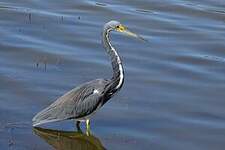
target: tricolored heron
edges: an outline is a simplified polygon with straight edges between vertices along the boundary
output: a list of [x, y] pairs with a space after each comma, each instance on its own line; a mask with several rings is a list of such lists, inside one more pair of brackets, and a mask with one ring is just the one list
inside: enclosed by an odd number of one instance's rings
[[122, 63], [118, 53], [115, 48], [111, 45], [109, 34], [111, 31], [115, 31], [123, 33], [130, 36], [138, 38], [143, 40], [143, 38], [136, 34], [131, 32], [123, 25], [117, 21], [110, 21], [104, 25], [102, 37], [103, 44], [107, 52], [111, 59], [112, 67], [113, 71], [113, 75], [111, 79], [97, 79], [83, 84], [73, 89], [57, 99], [56, 101], [46, 108], [37, 114], [33, 119], [33, 126], [35, 126], [46, 123], [50, 122], [59, 121], [70, 119], [74, 119], [77, 123], [78, 127], [81, 121], [86, 121], [86, 127], [88, 131], [90, 128], [90, 122], [89, 120], [93, 114], [103, 106], [114, 94], [120, 90], [124, 82], [124, 71]]

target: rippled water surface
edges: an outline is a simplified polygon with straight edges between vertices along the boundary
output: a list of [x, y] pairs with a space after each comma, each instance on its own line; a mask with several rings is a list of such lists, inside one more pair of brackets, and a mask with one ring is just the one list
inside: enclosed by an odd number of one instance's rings
[[[14, 150], [65, 149], [102, 149], [135, 150], [139, 149], [158, 150], [223, 150], [225, 146], [225, 0], [207, 0], [201, 1], [189, 0], [122, 0], [106, 1], [102, 0], [96, 1], [84, 0], [80, 1], [40, 0], [1, 0], [0, 5], [0, 133], [0, 146], [2, 150]], [[80, 84], [96, 78], [110, 78], [112, 73], [109, 60], [101, 44], [101, 33], [103, 25], [110, 20], [117, 20], [128, 26], [132, 30], [146, 38], [150, 42], [144, 42], [122, 36], [116, 33], [112, 33], [112, 41], [122, 58], [125, 71], [125, 82], [122, 90], [105, 105], [93, 118], [91, 123], [92, 135], [88, 136], [74, 131], [74, 121], [68, 121], [48, 124], [43, 126], [54, 130], [32, 129], [31, 120], [36, 113], [51, 103], [62, 94]]]

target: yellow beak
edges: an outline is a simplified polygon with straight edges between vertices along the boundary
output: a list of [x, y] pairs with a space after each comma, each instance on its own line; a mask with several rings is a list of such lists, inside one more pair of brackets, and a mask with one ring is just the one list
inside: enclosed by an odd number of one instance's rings
[[125, 26], [121, 25], [119, 25], [116, 29], [116, 31], [123, 33], [126, 35], [137, 38], [144, 41], [148, 41], [139, 35], [128, 30]]

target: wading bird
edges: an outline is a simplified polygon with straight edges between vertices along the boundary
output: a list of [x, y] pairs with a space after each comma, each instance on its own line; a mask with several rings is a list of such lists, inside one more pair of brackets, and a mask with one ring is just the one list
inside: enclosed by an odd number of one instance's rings
[[33, 119], [33, 126], [35, 126], [46, 123], [65, 120], [70, 119], [74, 119], [77, 123], [78, 127], [81, 121], [86, 121], [86, 129], [89, 130], [90, 128], [90, 120], [89, 122], [90, 117], [106, 103], [114, 94], [120, 90], [124, 82], [124, 72], [121, 60], [115, 48], [111, 45], [109, 34], [111, 31], [115, 31], [123, 33], [129, 36], [135, 37], [143, 40], [143, 38], [136, 34], [131, 32], [123, 25], [117, 21], [110, 21], [104, 25], [104, 28], [102, 34], [102, 42], [109, 56], [110, 56], [113, 70], [113, 75], [111, 79], [97, 79], [83, 84], [73, 89], [62, 96], [49, 106], [37, 114]]

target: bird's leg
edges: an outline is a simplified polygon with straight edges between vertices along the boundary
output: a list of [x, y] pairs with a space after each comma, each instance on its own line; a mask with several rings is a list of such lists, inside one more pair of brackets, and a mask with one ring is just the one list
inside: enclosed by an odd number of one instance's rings
[[86, 121], [86, 133], [88, 137], [90, 134], [90, 120], [88, 118]]
[[82, 132], [81, 128], [80, 127], [80, 121], [76, 121], [76, 127], [78, 132]]
[[86, 125], [87, 129], [90, 129], [90, 120], [88, 118], [86, 121]]

